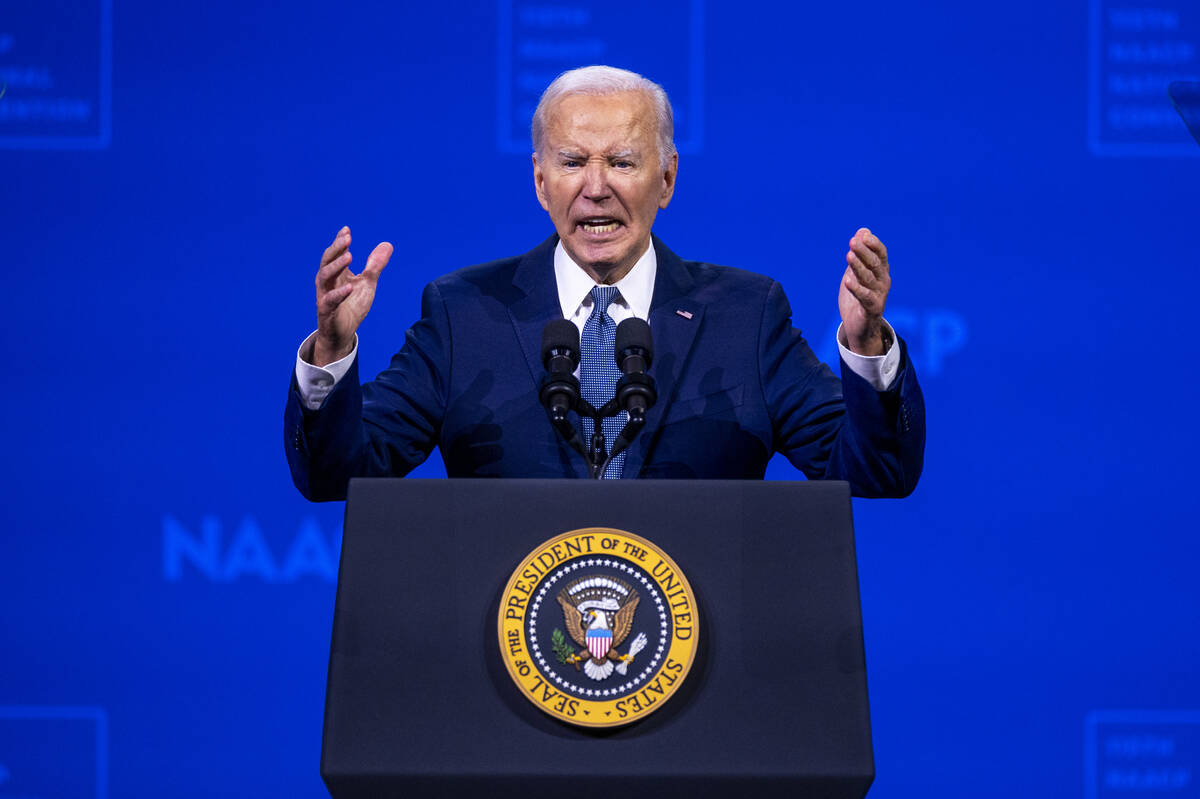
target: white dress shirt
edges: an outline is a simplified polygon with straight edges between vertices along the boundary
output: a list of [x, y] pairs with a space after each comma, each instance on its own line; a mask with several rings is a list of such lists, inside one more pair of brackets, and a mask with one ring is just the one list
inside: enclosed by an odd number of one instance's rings
[[[648, 321], [657, 269], [657, 258], [653, 246], [649, 246], [630, 271], [615, 284], [619, 292], [608, 307], [608, 314], [616, 324], [633, 316]], [[348, 371], [357, 353], [357, 335], [350, 354], [321, 368], [311, 363], [315, 330], [298, 348], [295, 371], [302, 402], [310, 411], [319, 409], [327, 396]], [[581, 332], [593, 306], [590, 292], [596, 284], [588, 274], [573, 261], [560, 240], [555, 250], [553, 262], [559, 301], [563, 317], [572, 321]], [[887, 352], [881, 356], [861, 356], [848, 349], [841, 325], [836, 333], [840, 356], [850, 369], [880, 391], [888, 390], [898, 371], [900, 354], [894, 330], [884, 321], [885, 332], [891, 343]]]

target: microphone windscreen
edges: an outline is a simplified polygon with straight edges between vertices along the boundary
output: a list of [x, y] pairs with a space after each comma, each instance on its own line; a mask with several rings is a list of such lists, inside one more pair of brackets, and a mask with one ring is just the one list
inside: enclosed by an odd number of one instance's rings
[[644, 359], [647, 369], [651, 364], [653, 357], [653, 348], [650, 328], [646, 320], [630, 317], [619, 323], [615, 332], [615, 340], [614, 349], [619, 362], [622, 353], [632, 350], [639, 350]]
[[543, 365], [549, 370], [549, 362], [552, 352], [557, 351], [561, 354], [565, 351], [569, 354], [573, 368], [578, 366], [580, 355], [580, 342], [579, 331], [574, 323], [566, 319], [555, 319], [548, 323], [543, 330], [541, 354]]

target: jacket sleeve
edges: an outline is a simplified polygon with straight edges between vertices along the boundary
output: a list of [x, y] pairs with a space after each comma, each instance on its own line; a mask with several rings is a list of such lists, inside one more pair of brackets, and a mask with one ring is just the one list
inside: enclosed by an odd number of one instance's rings
[[374, 381], [360, 386], [357, 359], [317, 411], [304, 408], [293, 373], [284, 417], [285, 449], [294, 484], [304, 496], [313, 501], [344, 500], [351, 477], [403, 476], [424, 461], [438, 443], [449, 382], [450, 331], [448, 317], [437, 285], [429, 284], [423, 292], [421, 319], [407, 331], [403, 347]]
[[838, 479], [848, 481], [855, 497], [903, 497], [915, 490], [923, 465], [925, 430], [923, 397], [905, 343], [900, 339], [901, 367], [889, 390], [880, 392], [842, 363], [842, 381], [818, 359], [791, 322], [791, 309], [780, 285], [773, 282], [766, 299], [760, 329], [759, 353], [762, 388], [772, 422], [773, 446], [810, 479]]

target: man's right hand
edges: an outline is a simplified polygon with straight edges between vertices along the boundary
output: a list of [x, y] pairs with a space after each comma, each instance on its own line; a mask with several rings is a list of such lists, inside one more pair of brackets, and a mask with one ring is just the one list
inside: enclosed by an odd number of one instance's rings
[[347, 356], [353, 351], [356, 330], [369, 311], [373, 301], [379, 276], [393, 254], [393, 246], [386, 242], [381, 243], [372, 251], [362, 272], [356, 275], [348, 269], [352, 259], [349, 249], [351, 241], [350, 228], [343, 227], [323, 255], [316, 277], [316, 297], [318, 325], [312, 356], [313, 366], [324, 366]]

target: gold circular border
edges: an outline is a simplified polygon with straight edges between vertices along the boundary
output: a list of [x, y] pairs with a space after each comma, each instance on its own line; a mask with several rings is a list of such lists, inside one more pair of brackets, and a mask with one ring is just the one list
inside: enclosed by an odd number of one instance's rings
[[[525, 698], [548, 715], [572, 725], [597, 728], [624, 726], [646, 717], [670, 700], [689, 674], [697, 653], [699, 634], [699, 616], [695, 596], [686, 577], [669, 555], [647, 539], [632, 533], [614, 528], [588, 527], [565, 532], [545, 541], [520, 560], [501, 595], [497, 628], [500, 653], [509, 675]], [[672, 640], [657, 671], [645, 681], [643, 688], [618, 699], [596, 701], [582, 698], [552, 687], [558, 696], [564, 698], [562, 711], [557, 711], [551, 706], [555, 700], [541, 701], [533, 692], [550, 685], [531, 662], [526, 662], [527, 674], [522, 675], [517, 664], [520, 658], [533, 661], [526, 634], [528, 605], [534, 591], [559, 564], [584, 555], [614, 557], [639, 566], [663, 593], [668, 615], [672, 616]], [[555, 546], [568, 540], [589, 534], [604, 537], [624, 538], [660, 558], [669, 568], [682, 585], [691, 613], [692, 635], [682, 643], [674, 639], [677, 627], [666, 590], [650, 567], [645, 567], [626, 555], [614, 554], [615, 550], [571, 554], [559, 558], [534, 581], [527, 594], [526, 604], [518, 619], [507, 618], [508, 603], [523, 572], [535, 563], [535, 558]], [[617, 720], [600, 722], [580, 719], [566, 714], [565, 707], [569, 702], [586, 703], [593, 712], [602, 713], [606, 707], [615, 713], [620, 705], [646, 691], [649, 683], [662, 676], [677, 648], [687, 650], [686, 659], [677, 677], [655, 701]], [[505, 621], [516, 621], [518, 653], [511, 652]]]

